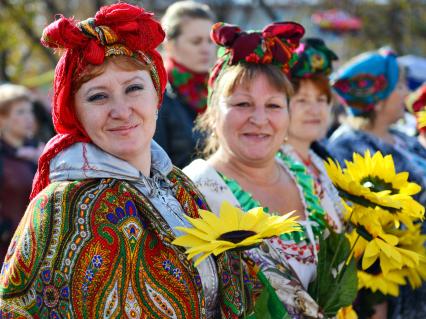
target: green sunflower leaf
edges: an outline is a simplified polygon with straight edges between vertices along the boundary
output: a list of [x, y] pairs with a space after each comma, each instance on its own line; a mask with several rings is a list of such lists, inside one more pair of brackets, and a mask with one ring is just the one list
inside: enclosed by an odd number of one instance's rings
[[356, 297], [357, 291], [357, 280], [356, 265], [353, 259], [346, 266], [346, 260], [350, 253], [350, 243], [344, 234], [338, 234], [332, 231], [326, 239], [320, 238], [320, 248], [318, 256], [317, 275], [316, 279], [309, 285], [309, 293], [316, 301], [324, 314], [328, 317], [334, 317], [340, 308], [351, 305]]

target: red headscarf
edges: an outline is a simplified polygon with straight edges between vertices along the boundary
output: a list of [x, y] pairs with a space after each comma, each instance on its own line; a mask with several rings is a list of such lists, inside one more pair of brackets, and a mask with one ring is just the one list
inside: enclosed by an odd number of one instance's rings
[[159, 97], [160, 106], [167, 81], [167, 77], [161, 56], [156, 50], [165, 37], [164, 31], [159, 23], [153, 18], [153, 14], [139, 7], [124, 3], [119, 3], [102, 7], [94, 17], [80, 22], [70, 18], [61, 17], [44, 29], [41, 42], [46, 47], [63, 50], [63, 53], [55, 69], [53, 105], [52, 114], [54, 127], [58, 134], [48, 142], [39, 160], [38, 170], [34, 179], [32, 192], [30, 198], [34, 198], [39, 192], [49, 184], [49, 167], [51, 159], [64, 149], [77, 142], [89, 142], [90, 139], [76, 117], [74, 106], [73, 84], [79, 74], [89, 65], [100, 65], [104, 63], [105, 57], [113, 55], [125, 55], [137, 58], [151, 67], [151, 76]]

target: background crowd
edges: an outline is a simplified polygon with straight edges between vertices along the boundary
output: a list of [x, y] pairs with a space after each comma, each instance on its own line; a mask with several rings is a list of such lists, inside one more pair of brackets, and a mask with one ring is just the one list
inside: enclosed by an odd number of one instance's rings
[[[262, 249], [254, 249], [248, 254], [272, 283], [276, 279], [273, 274], [277, 264], [291, 265], [300, 281], [280, 284], [305, 289], [315, 276], [318, 237], [325, 231], [326, 225], [318, 221], [323, 218], [336, 232], [343, 231], [343, 210], [337, 193], [325, 171], [323, 161], [330, 157], [345, 165], [345, 160], [351, 160], [353, 152], [376, 151], [392, 155], [397, 171], [408, 171], [411, 180], [423, 188], [415, 197], [422, 205], [426, 204], [426, 153], [425, 130], [418, 121], [418, 116], [426, 107], [426, 84], [422, 86], [422, 78], [411, 76], [417, 67], [398, 57], [398, 53], [424, 54], [425, 40], [418, 45], [420, 52], [410, 52], [384, 39], [366, 53], [354, 48], [339, 48], [337, 39], [347, 30], [318, 31], [312, 25], [301, 39], [304, 31], [299, 24], [284, 27], [272, 25], [258, 37], [265, 37], [267, 30], [297, 44], [289, 49], [298, 54], [299, 63], [292, 65], [289, 60], [268, 62], [274, 64], [243, 64], [247, 61], [261, 61], [266, 58], [248, 44], [253, 38], [240, 36], [241, 29], [214, 24], [227, 14], [200, 2], [185, 1], [172, 4], [161, 15], [161, 24], [165, 31], [165, 39], [160, 49], [166, 75], [163, 79], [158, 60], [154, 61], [158, 70], [150, 72], [160, 108], [152, 112], [156, 119], [153, 145], [150, 154], [160, 177], [171, 173], [171, 163], [184, 171], [194, 182], [213, 211], [218, 213], [221, 202], [225, 199], [246, 211], [257, 206], [262, 206], [273, 212], [297, 211], [303, 221], [304, 233], [291, 244], [287, 244], [288, 238], [268, 242], [268, 254], [278, 256], [284, 251], [287, 260], [276, 260], [272, 267]], [[106, 177], [85, 167], [85, 160], [94, 161], [97, 168], [111, 169], [110, 162], [101, 160], [97, 149], [85, 148], [86, 134], [104, 150], [102, 137], [97, 140], [90, 135], [96, 126], [91, 113], [78, 113], [83, 129], [63, 116], [64, 97], [50, 90], [41, 89], [24, 81], [3, 81], [0, 85], [0, 261], [4, 260], [12, 237], [28, 205], [39, 158], [43, 151], [49, 153], [50, 181]], [[402, 290], [400, 297], [381, 301], [374, 315], [362, 312], [363, 295], [359, 296], [358, 312], [361, 318], [422, 318], [426, 313], [425, 303], [415, 303], [426, 298], [423, 287], [414, 292], [408, 287]], [[170, 205], [186, 207], [176, 193], [165, 192], [154, 196], [154, 206], [170, 209]], [[286, 290], [279, 296], [290, 313], [315, 316], [318, 310], [285, 299]], [[125, 163], [115, 162], [113, 176], [127, 180], [138, 177], [126, 164], [139, 165], [121, 156]], [[54, 124], [58, 133], [72, 135], [76, 146], [57, 158], [58, 150], [72, 145], [66, 137], [58, 138], [45, 149], [45, 144], [55, 135]], [[271, 23], [276, 14], [263, 1], [259, 1], [268, 21], [262, 24], [253, 13], [255, 23], [246, 29]], [[177, 173], [179, 178], [168, 181], [152, 177], [158, 183], [181, 185], [188, 193], [194, 192], [185, 179]], [[121, 74], [114, 62], [107, 62], [105, 74]], [[244, 52], [244, 63], [233, 56], [234, 61], [226, 60], [229, 52]], [[136, 188], [143, 194], [151, 194], [150, 181]], [[198, 267], [198, 272], [215, 271], [212, 261], [208, 259], [209, 266]], [[79, 79], [78, 91], [69, 93], [78, 95], [86, 80]], [[119, 146], [113, 145], [110, 154], [120, 154]], [[92, 103], [101, 96], [85, 101], [80, 95], [81, 104]], [[355, 37], [361, 30], [351, 30], [347, 38]], [[207, 289], [210, 302], [219, 298]], [[140, 170], [150, 177], [150, 169], [142, 165]], [[178, 225], [183, 221], [171, 218], [168, 223]], [[7, 54], [0, 51], [0, 61], [6, 61]], [[45, 47], [56, 47], [44, 38]], [[266, 129], [261, 129], [268, 120], [273, 124]], [[11, 10], [8, 0], [0, 5]], [[151, 139], [135, 142], [150, 145]], [[171, 162], [163, 160], [163, 149]], [[73, 174], [74, 170], [83, 171], [82, 176]], [[419, 5], [420, 11], [425, 8], [413, 0], [412, 5]], [[398, 3], [389, 1], [390, 10]], [[94, 71], [89, 81], [98, 76]], [[3, 76], [4, 80], [11, 80], [12, 76]], [[40, 185], [46, 186], [37, 174]], [[50, 115], [53, 104], [53, 123]], [[208, 309], [213, 315], [216, 309]]]

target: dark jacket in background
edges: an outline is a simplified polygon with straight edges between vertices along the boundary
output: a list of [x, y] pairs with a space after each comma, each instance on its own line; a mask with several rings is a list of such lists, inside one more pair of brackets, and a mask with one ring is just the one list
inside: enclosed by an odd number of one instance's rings
[[194, 123], [197, 113], [181, 101], [169, 86], [164, 96], [163, 103], [159, 111], [157, 123], [157, 128], [153, 139], [166, 151], [174, 165], [180, 168], [187, 166], [196, 156], [196, 145], [201, 142], [202, 138], [198, 132], [193, 132]]
[[29, 202], [29, 196], [31, 191], [33, 178], [36, 171], [36, 164], [30, 161], [16, 157], [16, 149], [1, 140], [0, 141], [0, 229], [0, 264], [3, 263], [4, 258], [8, 248], [10, 240], [14, 233], [24, 213]]

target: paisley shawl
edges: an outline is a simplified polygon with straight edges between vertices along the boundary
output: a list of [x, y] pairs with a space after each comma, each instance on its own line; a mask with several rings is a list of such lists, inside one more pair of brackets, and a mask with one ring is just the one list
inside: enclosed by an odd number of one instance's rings
[[[201, 282], [197, 271], [181, 249], [171, 244], [174, 236], [171, 229], [147, 198], [127, 182], [114, 179], [90, 179], [82, 181], [52, 183], [32, 201], [13, 238], [0, 275], [0, 317], [12, 318], [206, 318], [206, 311]], [[175, 168], [169, 175], [176, 196], [187, 215], [198, 218], [198, 208], [207, 209], [204, 199], [185, 176]]]

